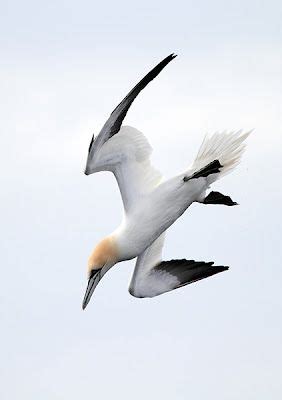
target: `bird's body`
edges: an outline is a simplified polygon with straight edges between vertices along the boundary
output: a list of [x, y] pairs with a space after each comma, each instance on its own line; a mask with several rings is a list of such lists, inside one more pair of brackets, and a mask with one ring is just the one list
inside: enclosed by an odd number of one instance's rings
[[126, 214], [120, 227], [115, 232], [117, 243], [122, 255], [123, 260], [134, 258], [138, 256], [150, 245], [180, 217], [189, 206], [193, 203], [203, 190], [204, 184], [197, 186], [192, 181], [188, 184], [183, 181], [184, 173], [160, 184], [150, 193], [141, 198], [139, 202], [133, 207], [130, 212]]
[[114, 173], [118, 183], [124, 206], [124, 215], [121, 225], [110, 235], [98, 244], [91, 255], [88, 262], [89, 280], [83, 304], [83, 309], [87, 305], [94, 290], [103, 275], [116, 263], [138, 257], [129, 290], [131, 294], [137, 297], [152, 297], [223, 271], [229, 267], [213, 266], [213, 262], [197, 262], [193, 260], [180, 260], [162, 261], [161, 255], [166, 231], [185, 211], [194, 202], [209, 204], [217, 204], [236, 205], [229, 197], [217, 192], [206, 193], [212, 183], [234, 168], [239, 161], [244, 147], [243, 142], [248, 134], [236, 133], [219, 133], [205, 139], [192, 166], [169, 180], [163, 180], [162, 176], [151, 164], [150, 157], [152, 149], [144, 135], [136, 129], [120, 125], [136, 95], [174, 58], [173, 54], [165, 59], [139, 82], [113, 112], [96, 139], [91, 141], [85, 174], [89, 174], [105, 170]]

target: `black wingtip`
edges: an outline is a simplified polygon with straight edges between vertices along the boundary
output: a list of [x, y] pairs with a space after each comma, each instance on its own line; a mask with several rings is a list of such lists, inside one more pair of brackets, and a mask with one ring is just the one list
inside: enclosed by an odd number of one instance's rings
[[222, 272], [228, 270], [229, 270], [229, 266], [216, 266], [214, 267], [218, 267], [216, 268], [220, 271], [218, 272]]
[[176, 55], [178, 54], [172, 53], [171, 54], [164, 58], [156, 67], [160, 67], [162, 65], [164, 66], [162, 67], [161, 68], [161, 69], [178, 56]]
[[218, 265], [214, 265], [213, 261], [208, 262], [182, 259], [177, 260], [163, 261], [154, 267], [154, 271], [163, 271], [177, 278], [178, 284], [174, 288], [182, 287], [186, 285], [209, 277], [229, 269], [229, 266]]
[[[142, 78], [124, 98], [112, 112], [110, 118], [108, 119], [99, 135], [100, 135], [102, 131], [104, 135], [103, 139], [103, 143], [119, 132], [120, 128], [125, 117], [130, 107], [134, 100], [138, 95], [148, 84], [150, 82], [159, 75], [159, 73], [178, 55], [172, 53], [161, 61]], [[94, 138], [93, 136], [89, 146], [89, 153], [93, 147]]]
[[91, 148], [95, 139], [94, 134], [93, 134], [89, 145], [88, 152], [89, 154], [91, 150]]

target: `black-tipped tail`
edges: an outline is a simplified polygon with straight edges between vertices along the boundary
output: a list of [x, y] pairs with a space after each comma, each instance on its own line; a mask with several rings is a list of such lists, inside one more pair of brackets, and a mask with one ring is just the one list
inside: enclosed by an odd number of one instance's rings
[[220, 164], [219, 160], [215, 160], [208, 164], [204, 167], [197, 171], [192, 175], [190, 177], [186, 176], [183, 178], [184, 182], [185, 182], [192, 179], [196, 179], [202, 177], [206, 177], [211, 174], [220, 173], [220, 168], [224, 167]]
[[206, 204], [218, 204], [230, 206], [238, 205], [239, 204], [235, 202], [228, 196], [226, 196], [218, 192], [213, 191], [208, 194], [208, 196], [204, 199], [203, 203]]

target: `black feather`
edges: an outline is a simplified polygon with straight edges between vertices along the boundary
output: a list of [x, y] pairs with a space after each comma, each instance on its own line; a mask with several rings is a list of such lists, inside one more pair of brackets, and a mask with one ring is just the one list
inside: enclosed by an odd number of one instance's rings
[[214, 262], [195, 261], [193, 260], [180, 259], [180, 260], [163, 261], [154, 267], [154, 271], [160, 271], [166, 272], [176, 277], [180, 284], [176, 287], [180, 287], [194, 282], [205, 278], [224, 271], [230, 268], [226, 266], [213, 266]]
[[202, 177], [206, 177], [211, 174], [218, 173], [220, 172], [220, 168], [224, 167], [220, 164], [219, 160], [215, 160], [213, 161], [194, 173], [194, 174], [189, 177], [186, 176], [183, 178], [184, 182], [185, 182], [192, 179], [196, 179]]
[[95, 140], [94, 135], [93, 133], [93, 135], [89, 146], [88, 153], [90, 153], [91, 148], [94, 141]]

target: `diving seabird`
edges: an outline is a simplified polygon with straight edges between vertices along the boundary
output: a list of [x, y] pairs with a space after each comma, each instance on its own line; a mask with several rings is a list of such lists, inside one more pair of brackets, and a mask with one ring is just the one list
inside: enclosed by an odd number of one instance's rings
[[163, 181], [160, 172], [151, 165], [150, 158], [152, 148], [143, 134], [134, 128], [121, 125], [128, 110], [136, 97], [161, 71], [177, 55], [171, 54], [162, 61], [154, 68], [132, 89], [111, 114], [97, 137], [93, 136], [90, 144], [85, 172], [86, 175], [101, 171], [110, 171], [115, 175], [120, 191], [124, 207], [124, 216], [121, 224], [116, 230], [97, 245], [89, 258], [88, 265], [88, 283], [83, 302], [83, 309], [86, 307], [98, 283], [107, 271], [117, 263], [138, 257], [128, 292], [135, 297], [153, 297], [226, 270], [227, 266], [215, 266], [213, 262], [196, 261], [183, 259], [166, 261], [162, 261], [162, 251], [166, 231], [184, 212], [194, 202], [209, 204], [221, 204], [232, 206], [237, 204], [228, 196], [212, 191], [207, 194], [210, 185], [231, 170], [239, 163], [244, 147], [244, 141], [250, 133], [234, 132], [229, 133], [221, 132], [205, 138], [191, 167], [173, 178]]

